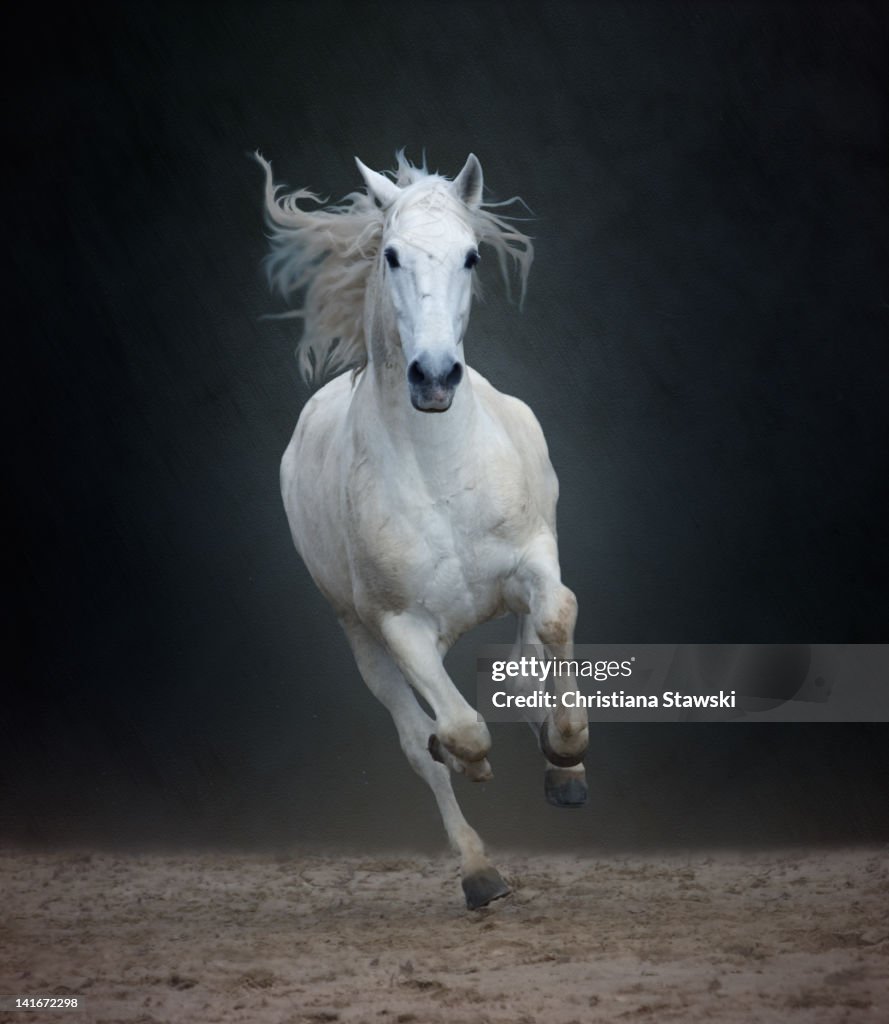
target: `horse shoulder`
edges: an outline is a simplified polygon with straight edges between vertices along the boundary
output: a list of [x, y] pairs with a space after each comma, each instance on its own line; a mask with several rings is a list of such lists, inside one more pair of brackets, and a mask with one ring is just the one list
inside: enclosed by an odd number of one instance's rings
[[335, 442], [340, 426], [344, 423], [352, 392], [351, 373], [347, 372], [335, 377], [316, 392], [305, 405], [298, 419], [292, 438], [283, 455], [281, 463], [281, 476], [282, 492], [286, 495], [297, 476], [312, 479], [321, 471], [330, 448]]
[[541, 426], [531, 408], [520, 399], [497, 390], [482, 375], [470, 370], [474, 388], [485, 406], [502, 428], [521, 466], [524, 484], [537, 499], [542, 513], [549, 524], [554, 524], [555, 508], [559, 491], [558, 480], [550, 460], [548, 446]]
[[282, 497], [294, 542], [316, 583], [328, 599], [338, 608], [348, 601], [351, 590], [339, 511], [339, 482], [341, 467], [342, 439], [352, 392], [351, 374], [347, 372], [333, 379], [312, 396], [303, 408], [291, 439], [282, 457], [280, 471]]

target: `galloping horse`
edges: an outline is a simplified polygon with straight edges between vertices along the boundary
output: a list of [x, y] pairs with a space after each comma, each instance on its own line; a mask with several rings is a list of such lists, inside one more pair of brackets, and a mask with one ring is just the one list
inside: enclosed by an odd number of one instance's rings
[[[316, 584], [336, 612], [365, 683], [392, 714], [406, 758], [434, 792], [448, 837], [460, 856], [466, 906], [475, 910], [510, 892], [456, 803], [449, 774], [453, 770], [479, 782], [491, 778], [489, 729], [456, 688], [443, 666], [442, 657], [462, 634], [490, 618], [512, 612], [519, 618], [517, 645], [545, 645], [551, 658], [572, 659], [577, 602], [561, 581], [555, 522], [558, 485], [541, 428], [525, 403], [501, 393], [465, 363], [464, 344], [481, 248], [493, 249], [507, 278], [509, 256], [518, 264], [523, 291], [534, 252], [529, 238], [483, 200], [483, 170], [473, 154], [453, 180], [414, 166], [399, 152], [397, 170], [388, 177], [356, 161], [366, 188], [329, 207], [305, 188], [279, 198], [269, 162], [255, 154], [265, 171], [265, 210], [272, 250], [266, 262], [271, 285], [286, 297], [303, 292], [300, 366], [308, 379], [336, 375], [306, 403], [281, 463], [281, 490], [294, 542]], [[577, 805], [587, 796], [582, 761], [589, 740], [585, 711], [561, 707], [530, 718], [547, 761], [546, 792], [552, 804]], [[567, 674], [557, 684], [563, 690], [577, 687]], [[434, 717], [424, 711], [414, 692], [425, 700]], [[301, 199], [320, 207], [305, 210]]]

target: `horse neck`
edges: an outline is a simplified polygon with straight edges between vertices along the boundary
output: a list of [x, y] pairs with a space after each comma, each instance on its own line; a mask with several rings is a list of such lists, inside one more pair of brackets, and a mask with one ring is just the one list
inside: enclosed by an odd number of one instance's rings
[[393, 313], [381, 300], [382, 291], [374, 286], [369, 293], [365, 329], [368, 346], [367, 384], [372, 410], [396, 450], [405, 451], [413, 449], [422, 463], [430, 470], [450, 471], [457, 465], [463, 465], [472, 451], [474, 431], [478, 429], [478, 409], [469, 374], [465, 373], [455, 393], [451, 408], [445, 413], [420, 413], [411, 405], [407, 383], [407, 369]]

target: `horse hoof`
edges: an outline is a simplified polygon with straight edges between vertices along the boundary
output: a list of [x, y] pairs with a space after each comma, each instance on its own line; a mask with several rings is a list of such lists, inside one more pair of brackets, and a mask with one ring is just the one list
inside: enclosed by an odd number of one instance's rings
[[511, 890], [496, 869], [489, 867], [466, 876], [461, 880], [467, 908], [471, 910], [479, 910], [496, 900], [511, 894]]
[[540, 728], [539, 741], [541, 751], [550, 763], [562, 768], [574, 767], [582, 762], [586, 751], [586, 747], [577, 754], [571, 755], [561, 754], [555, 751], [550, 744], [547, 733], [547, 723], [545, 720]]
[[546, 799], [551, 805], [559, 807], [581, 807], [586, 803], [588, 792], [585, 780], [582, 775], [559, 768], [546, 769], [544, 778]]
[[439, 763], [443, 764], [447, 763], [445, 758], [443, 748], [436, 734], [430, 734], [428, 742], [428, 750], [433, 760]]

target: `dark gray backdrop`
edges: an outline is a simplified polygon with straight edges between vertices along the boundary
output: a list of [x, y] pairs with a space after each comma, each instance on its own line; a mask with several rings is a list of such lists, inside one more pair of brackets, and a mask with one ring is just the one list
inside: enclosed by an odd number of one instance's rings
[[[533, 209], [537, 256], [523, 313], [507, 303], [489, 265], [486, 302], [475, 310], [466, 347], [471, 363], [538, 412], [562, 483], [560, 526], [564, 577], [580, 596], [580, 642], [874, 642], [886, 639], [887, 259], [887, 17], [884, 4], [419, 3], [136, 6], [113, 14], [73, 9], [45, 23], [10, 27], [10, 40], [41, 39], [17, 69], [6, 163], [14, 181], [3, 202], [13, 269], [6, 363], [7, 477], [16, 526], [7, 536], [13, 634], [0, 728], [0, 836], [35, 842], [421, 843], [440, 842], [433, 802], [403, 764], [389, 720], [361, 685], [330, 614], [292, 550], [277, 490], [277, 463], [307, 392], [295, 374], [293, 325], [258, 320], [278, 308], [262, 280], [261, 173], [244, 155], [259, 146], [282, 180], [338, 198], [359, 184], [351, 157], [390, 167], [397, 146], [452, 175], [475, 150], [495, 198], [521, 194]], [[886, 839], [889, 736], [885, 726], [607, 726], [593, 731], [590, 807], [568, 816], [544, 805], [530, 733], [506, 724], [495, 729], [494, 784], [460, 792], [471, 815], [495, 843], [620, 845]], [[475, 643], [506, 638], [502, 622], [462, 644], [450, 663], [469, 694]]]

